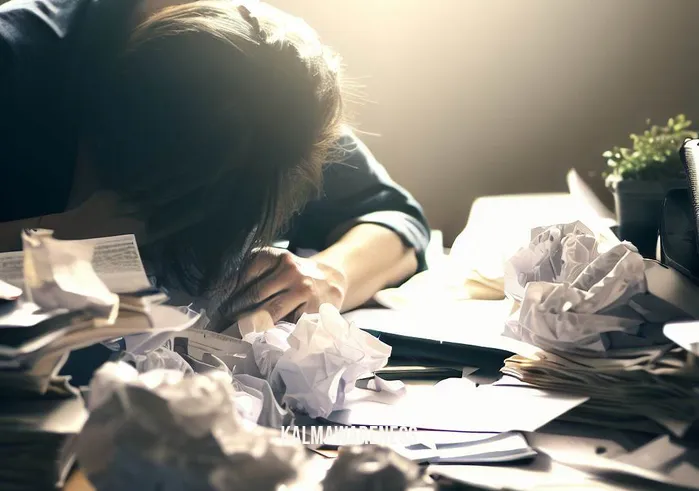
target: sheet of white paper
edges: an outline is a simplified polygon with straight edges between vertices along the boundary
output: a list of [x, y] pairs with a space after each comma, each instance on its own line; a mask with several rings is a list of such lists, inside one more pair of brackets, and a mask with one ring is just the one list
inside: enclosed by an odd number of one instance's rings
[[[149, 287], [150, 285], [143, 266], [134, 235], [122, 235], [116, 236], [83, 240], [74, 242], [94, 245], [93, 262], [93, 268], [98, 276], [113, 293], [126, 293], [141, 290]], [[23, 287], [23, 252], [10, 252], [8, 253], [0, 253], [0, 278], [8, 283], [21, 288]]]
[[583, 209], [589, 210], [589, 215], [596, 217], [606, 225], [614, 224], [616, 218], [614, 212], [607, 208], [589, 186], [582, 178], [575, 169], [570, 169], [566, 176], [566, 179], [570, 195], [576, 202], [580, 204]]
[[397, 311], [386, 309], [360, 309], [344, 314], [345, 318], [362, 329], [403, 336], [434, 341], [468, 345], [507, 351], [514, 353], [519, 351], [517, 340], [501, 336], [512, 306], [511, 301], [469, 300], [452, 309], [435, 312], [422, 309]]
[[555, 194], [540, 194], [493, 196], [483, 197], [475, 200], [471, 208], [466, 228], [458, 235], [452, 246], [450, 256], [457, 260], [453, 264], [462, 264], [465, 269], [474, 269], [487, 278], [502, 278], [504, 274], [502, 266], [517, 250], [529, 241], [531, 228], [547, 223], [564, 223], [580, 219], [580, 206], [567, 192]]
[[408, 385], [406, 396], [390, 404], [373, 400], [362, 391], [349, 392], [342, 408], [331, 413], [327, 418], [331, 422], [339, 424], [368, 426], [377, 425], [393, 425], [446, 431], [486, 432], [533, 431], [586, 401], [588, 398], [548, 392], [526, 387], [477, 386], [465, 379], [460, 379], [461, 387], [457, 389], [452, 381], [434, 386], [420, 385]]
[[88, 309], [99, 312], [99, 316], [112, 321], [117, 316], [119, 298], [108, 289], [96, 274], [92, 266], [94, 245], [85, 243], [75, 243], [53, 239], [53, 232], [49, 230], [32, 230], [22, 232], [22, 238], [24, 257], [24, 292], [28, 301], [35, 303], [41, 308], [51, 310], [59, 308], [66, 308], [72, 311]]
[[666, 337], [684, 349], [696, 356], [699, 356], [699, 321], [687, 322], [669, 323], [664, 326], [663, 332]]

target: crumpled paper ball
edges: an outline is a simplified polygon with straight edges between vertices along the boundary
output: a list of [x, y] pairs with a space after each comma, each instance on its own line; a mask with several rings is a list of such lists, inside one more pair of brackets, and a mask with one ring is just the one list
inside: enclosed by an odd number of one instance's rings
[[260, 333], [253, 333], [245, 338], [252, 346], [259, 370], [268, 380], [277, 398], [294, 410], [304, 412], [313, 418], [328, 416], [336, 406], [344, 403], [345, 393], [352, 389], [360, 376], [371, 373], [385, 366], [391, 353], [391, 347], [346, 321], [335, 307], [329, 304], [320, 305], [319, 314], [303, 314], [295, 327], [285, 325]]
[[318, 314], [303, 315], [288, 339], [290, 347], [281, 357], [274, 368], [272, 379], [281, 379], [285, 390], [284, 400], [292, 409], [306, 412], [311, 418], [326, 417], [331, 413], [336, 405], [344, 403], [345, 393], [354, 388], [357, 379], [361, 376], [375, 371], [385, 366], [391, 353], [391, 347], [346, 321], [332, 305], [325, 304], [320, 307]]
[[568, 224], [563, 224], [546, 227], [539, 227], [532, 229], [532, 239], [528, 246], [519, 250], [505, 265], [505, 292], [519, 301], [523, 298], [526, 285], [533, 282], [544, 282], [559, 283], [573, 281], [583, 268], [599, 255], [597, 239], [592, 231], [579, 221]]
[[[574, 223], [534, 229], [532, 241], [527, 248], [520, 249], [505, 268], [508, 273], [505, 281], [507, 293], [521, 302], [521, 308], [507, 323], [505, 334], [542, 348], [566, 351], [604, 351], [610, 347], [608, 333], [637, 336], [645, 320], [641, 314], [628, 306], [634, 296], [647, 292], [644, 259], [630, 243], [619, 243], [600, 253], [596, 238], [589, 229], [579, 222]], [[645, 340], [638, 337], [635, 342], [643, 344]]]
[[323, 482], [323, 491], [351, 491], [360, 490], [395, 491], [424, 491], [437, 489], [436, 485], [417, 464], [386, 447], [375, 445], [342, 446], [337, 458], [328, 472]]
[[[186, 376], [181, 372], [170, 370], [155, 370], [142, 374], [126, 363], [107, 363], [97, 371], [90, 386], [89, 406], [91, 414], [76, 443], [78, 463], [98, 491], [133, 489], [146, 490], [173, 489], [224, 491], [232, 489], [276, 490], [280, 485], [293, 482], [308, 458], [306, 450], [298, 440], [282, 439], [279, 431], [260, 427], [241, 416], [251, 399], [248, 394], [235, 391], [229, 375], [220, 371]], [[254, 414], [255, 408], [249, 407], [249, 412]]]

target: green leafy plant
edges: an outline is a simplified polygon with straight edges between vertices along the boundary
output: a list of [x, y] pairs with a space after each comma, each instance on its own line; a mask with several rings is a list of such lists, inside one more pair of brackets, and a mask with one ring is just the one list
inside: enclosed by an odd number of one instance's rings
[[686, 138], [697, 138], [697, 133], [689, 129], [692, 123], [685, 115], [681, 114], [669, 119], [666, 126], [651, 125], [650, 119], [646, 121], [648, 128], [641, 134], [631, 134], [632, 148], [626, 148], [616, 147], [602, 154], [607, 159], [608, 171], [603, 174], [607, 186], [613, 189], [620, 180], [652, 180], [683, 179], [685, 175], [678, 151]]

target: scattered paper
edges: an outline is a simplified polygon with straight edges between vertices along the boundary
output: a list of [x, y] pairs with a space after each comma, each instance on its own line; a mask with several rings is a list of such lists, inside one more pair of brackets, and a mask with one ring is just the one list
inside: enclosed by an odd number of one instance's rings
[[45, 310], [54, 310], [61, 307], [70, 310], [93, 310], [112, 322], [115, 317], [118, 309], [118, 296], [112, 293], [96, 275], [92, 267], [92, 246], [85, 244], [68, 243], [54, 239], [51, 231], [39, 230], [23, 232], [25, 293], [29, 302], [34, 303]]
[[477, 386], [466, 379], [448, 379], [435, 385], [407, 385], [407, 394], [402, 398], [389, 404], [380, 401], [367, 391], [350, 391], [343, 406], [326, 417], [333, 423], [349, 425], [390, 425], [447, 431], [488, 432], [533, 431], [586, 401], [587, 397], [574, 396], [524, 387]]
[[619, 491], [619, 487], [609, 486], [602, 482], [593, 474], [586, 473], [561, 464], [555, 461], [551, 461], [542, 467], [530, 466], [462, 465], [430, 465], [427, 470], [431, 475], [445, 478], [449, 481], [466, 484], [468, 489], [503, 490], [532, 491], [569, 489], [576, 490]]
[[263, 377], [268, 378], [271, 376], [272, 372], [282, 355], [291, 347], [288, 340], [296, 325], [283, 322], [274, 327], [262, 332], [251, 332], [244, 336], [244, 341], [252, 346], [255, 361]]
[[[116, 236], [75, 241], [61, 241], [62, 243], [93, 247], [93, 267], [97, 275], [113, 293], [124, 293], [138, 291], [150, 287], [150, 285], [143, 266], [134, 235], [121, 235]], [[0, 278], [15, 287], [24, 288], [24, 275], [23, 266], [24, 256], [23, 252], [0, 253]]]
[[454, 264], [464, 268], [477, 271], [482, 277], [501, 280], [504, 276], [503, 266], [507, 260], [531, 238], [531, 229], [545, 223], [567, 223], [580, 219], [580, 205], [567, 193], [550, 194], [512, 195], [483, 197], [475, 200], [471, 208], [466, 228], [456, 238], [451, 249], [450, 256], [457, 260]]
[[699, 321], [690, 322], [670, 323], [664, 326], [663, 331], [666, 337], [690, 353], [696, 356], [699, 356]]

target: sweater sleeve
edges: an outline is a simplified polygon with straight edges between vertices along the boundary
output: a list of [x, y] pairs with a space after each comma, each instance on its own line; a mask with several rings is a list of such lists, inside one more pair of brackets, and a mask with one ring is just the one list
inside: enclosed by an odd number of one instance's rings
[[430, 236], [430, 230], [421, 206], [409, 192], [393, 181], [386, 170], [359, 139], [350, 132], [341, 137], [337, 159], [325, 167], [323, 174], [323, 190], [320, 198], [309, 203], [293, 223], [288, 234], [291, 249], [303, 248], [321, 250], [329, 246], [352, 227], [362, 223], [370, 223], [386, 227], [398, 235], [405, 245], [414, 249], [418, 258], [419, 271], [426, 269], [425, 252]]

